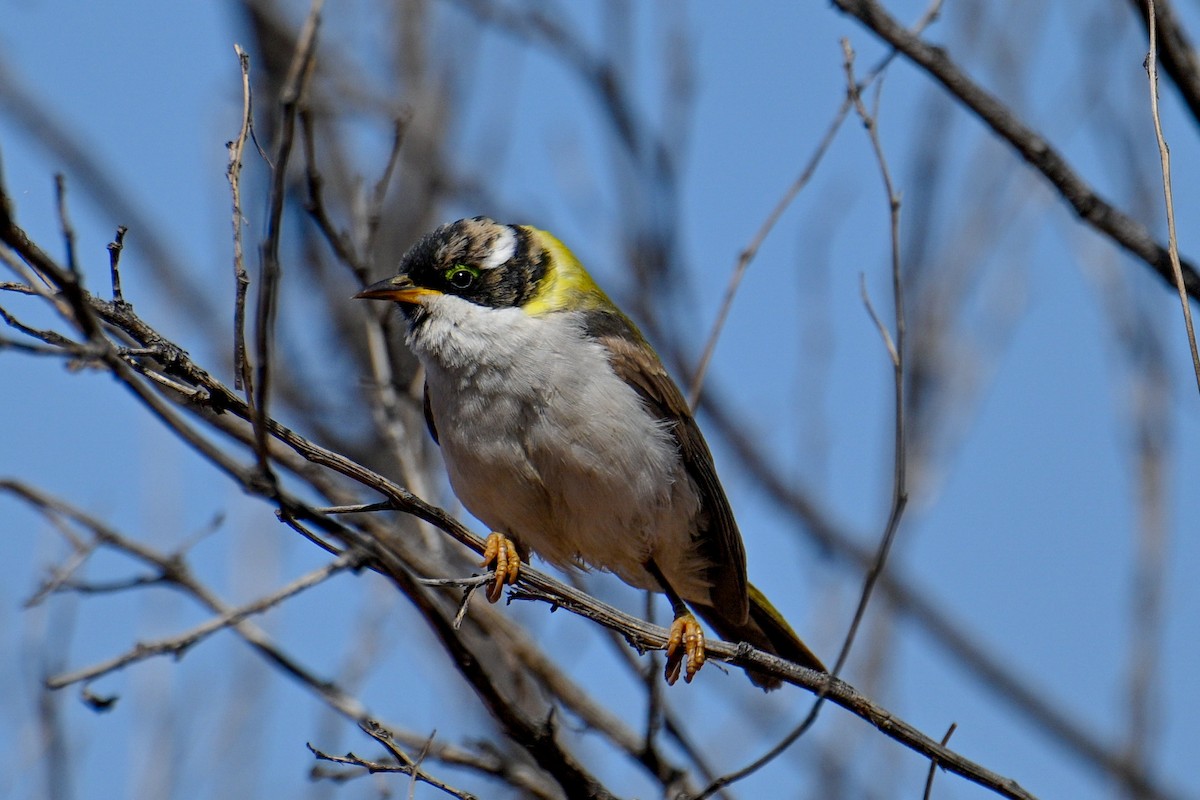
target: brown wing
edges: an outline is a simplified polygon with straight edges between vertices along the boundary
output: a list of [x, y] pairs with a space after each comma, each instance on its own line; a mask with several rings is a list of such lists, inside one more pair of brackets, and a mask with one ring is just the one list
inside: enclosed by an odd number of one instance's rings
[[585, 318], [585, 332], [608, 348], [610, 364], [617, 375], [639, 394], [651, 412], [670, 422], [670, 430], [676, 442], [687, 472], [701, 492], [699, 547], [709, 566], [707, 578], [711, 581], [711, 604], [721, 609], [722, 616], [736, 624], [744, 623], [749, 614], [745, 551], [732, 511], [716, 473], [712, 455], [679, 389], [632, 323], [617, 311], [591, 311]]
[[439, 438], [432, 412], [428, 383], [426, 382], [423, 388], [423, 411], [425, 420], [430, 434], [435, 443], [440, 445]]

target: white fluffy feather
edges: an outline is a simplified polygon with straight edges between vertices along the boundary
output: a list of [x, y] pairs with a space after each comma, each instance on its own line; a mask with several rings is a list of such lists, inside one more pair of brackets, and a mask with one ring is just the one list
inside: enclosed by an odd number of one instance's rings
[[683, 598], [708, 598], [692, 536], [699, 507], [699, 492], [684, 470], [672, 437], [643, 405], [638, 395], [611, 370], [603, 345], [582, 336], [580, 315], [560, 312], [534, 318], [518, 308], [488, 309], [448, 295], [426, 301], [427, 318], [410, 333], [410, 344], [426, 368], [432, 413], [453, 488], [465, 506], [488, 526], [523, 543], [560, 568], [580, 563], [614, 572], [633, 586], [661, 590], [642, 565], [651, 557]]
[[502, 265], [512, 258], [516, 251], [517, 239], [515, 234], [509, 226], [496, 226], [498, 231], [496, 239], [492, 244], [491, 251], [485, 259], [480, 263], [480, 267], [486, 270], [493, 269]]

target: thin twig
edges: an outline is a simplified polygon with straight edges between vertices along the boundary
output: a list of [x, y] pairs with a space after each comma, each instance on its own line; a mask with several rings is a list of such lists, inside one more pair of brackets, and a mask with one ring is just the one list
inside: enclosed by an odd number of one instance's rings
[[415, 762], [393, 742], [388, 731], [372, 719], [359, 724], [360, 729], [378, 742], [396, 759], [397, 763], [406, 766], [411, 769]]
[[11, 328], [29, 337], [43, 342], [61, 351], [69, 352], [73, 355], [77, 355], [84, 346], [79, 343], [65, 337], [55, 331], [44, 329], [37, 329], [23, 323], [4, 308], [0, 306], [0, 318]]
[[[659, 678], [659, 665], [657, 655], [651, 653], [642, 676], [643, 685], [647, 696], [645, 742], [646, 749], [650, 748], [663, 724], [665, 706], [662, 694], [662, 683]], [[655, 610], [657, 602], [657, 593], [646, 591], [644, 595], [644, 618], [649, 622], [655, 622]]]
[[415, 800], [418, 770], [420, 766], [428, 755], [433, 744], [436, 734], [436, 729], [430, 733], [428, 738], [423, 744], [414, 762], [414, 767], [412, 775], [410, 777], [409, 796], [409, 800]]
[[233, 247], [234, 251], [233, 266], [235, 281], [234, 318], [234, 389], [245, 391], [248, 401], [253, 402], [253, 384], [251, 370], [246, 353], [245, 330], [245, 311], [247, 291], [250, 283], [249, 275], [245, 267], [243, 239], [244, 217], [242, 211], [240, 182], [245, 146], [251, 133], [252, 123], [252, 99], [250, 77], [250, 56], [238, 43], [233, 47], [238, 58], [241, 74], [243, 99], [241, 123], [237, 137], [228, 144], [229, 154], [229, 163], [226, 174], [231, 188], [232, 204]]
[[55, 178], [55, 188], [56, 206], [59, 219], [61, 233], [63, 237], [67, 266], [70, 272], [78, 279], [79, 271], [78, 264], [76, 259], [75, 232], [69, 218], [66, 197], [66, 177], [61, 173], [56, 173]]
[[[930, 759], [930, 761], [923, 797], [923, 800], [930, 800], [932, 796], [932, 790], [935, 777], [939, 765], [936, 757]], [[956, 729], [958, 723], [951, 723], [946, 733], [940, 742], [942, 746], [946, 746]]]
[[344, 756], [338, 756], [326, 753], [316, 748], [310, 743], [308, 748], [318, 760], [362, 768], [370, 774], [381, 773], [398, 773], [408, 775], [461, 800], [474, 800], [475, 795], [456, 789], [408, 764], [376, 762], [358, 756], [351, 751]]
[[[904, 343], [904, 317], [899, 232], [900, 199], [894, 188], [884, 152], [878, 134], [876, 119], [863, 104], [853, 68], [854, 54], [847, 39], [843, 38], [842, 45], [848, 97], [866, 130], [880, 170], [888, 203], [894, 310], [897, 328], [895, 342], [867, 299], [867, 307], [879, 330], [893, 367], [894, 399], [894, 454], [892, 498], [891, 509], [872, 565], [865, 579], [856, 610], [831, 673], [834, 678], [840, 675], [847, 661], [879, 577], [883, 571], [907, 501], [903, 347]], [[788, 749], [814, 725], [826, 698], [824, 691], [819, 691], [809, 711], [801, 722], [766, 753], [747, 766], [723, 776], [711, 784], [699, 797], [707, 797], [720, 788], [747, 777], [768, 764]]]
[[[482, 774], [496, 777], [508, 782], [525, 797], [533, 797], [539, 800], [556, 800], [561, 797], [561, 792], [554, 791], [543, 776], [520, 762], [489, 750], [487, 743], [481, 743], [479, 752], [443, 743], [435, 743], [430, 749], [430, 756], [445, 764], [464, 767]], [[318, 750], [309, 743], [308, 748], [318, 759], [353, 766], [353, 771], [335, 773], [314, 768], [311, 775], [315, 779], [325, 779], [341, 782], [357, 776], [371, 774], [366, 764], [357, 763], [352, 753], [342, 757], [328, 755]], [[392, 739], [401, 740], [408, 746], [421, 747], [428, 741], [427, 737], [387, 727], [387, 733]], [[381, 764], [385, 769], [377, 771], [395, 771], [390, 764]]]
[[120, 280], [119, 263], [124, 246], [124, 238], [128, 229], [124, 224], [117, 227], [114, 240], [106, 246], [109, 253], [112, 298], [115, 303], [124, 303]]
[[1166, 72], [1173, 80], [1182, 98], [1194, 119], [1200, 119], [1200, 55], [1169, 0], [1155, 0], [1152, 11], [1145, 0], [1128, 0], [1148, 30], [1152, 15], [1157, 29], [1157, 44], [1159, 61]]
[[[402, 148], [412, 115], [411, 109], [406, 109], [395, 117], [393, 121], [391, 150], [383, 171], [374, 186], [366, 215], [366, 233], [363, 250], [369, 258], [375, 251], [376, 241], [383, 214], [383, 209], [388, 189], [400, 159]], [[365, 280], [365, 274], [359, 277]]]
[[[224, 616], [233, 610], [193, 577], [185, 563], [178, 556], [164, 554], [124, 536], [98, 520], [63, 501], [15, 481], [0, 480], [0, 490], [12, 493], [51, 518], [61, 516], [91, 533], [98, 541], [131, 557], [150, 568], [159, 575], [169, 576], [169, 583], [190, 595], [211, 612]], [[356, 721], [368, 718], [365, 709], [357, 699], [345, 693], [333, 683], [319, 678], [275, 645], [264, 632], [246, 619], [231, 624], [231, 629], [270, 662], [312, 690], [325, 702], [344, 716]]]
[[[721, 305], [693, 374], [688, 391], [688, 405], [694, 412], [697, 407], [710, 362], [745, 273], [764, 242], [786, 210], [810, 181], [852, 107], [852, 97], [847, 94], [803, 169], [766, 218], [748, 245], [741, 253], [728, 281]], [[911, 29], [918, 35], [938, 18], [944, 0], [934, 0]], [[856, 89], [860, 94], [877, 79], [898, 52], [893, 49], [874, 66]]]
[[323, 513], [330, 514], [337, 514], [360, 513], [392, 510], [394, 506], [389, 502], [378, 502], [376, 503], [364, 503], [341, 506], [333, 506], [323, 507], [317, 510]]
[[348, 266], [358, 279], [361, 285], [368, 283], [368, 271], [355, 250], [353, 242], [349, 236], [337, 229], [329, 215], [324, 200], [323, 191], [324, 181], [317, 167], [315, 148], [315, 133], [311, 109], [306, 106], [299, 109], [298, 115], [300, 124], [302, 147], [305, 159], [306, 209], [332, 248], [338, 261]]
[[259, 475], [271, 485], [275, 480], [270, 464], [267, 441], [269, 436], [266, 426], [270, 393], [270, 357], [273, 343], [279, 284], [281, 277], [280, 246], [288, 164], [294, 141], [296, 113], [308, 86], [312, 71], [323, 0], [313, 0], [297, 41], [291, 64], [281, 91], [281, 126], [273, 163], [266, 236], [261, 247], [262, 276], [258, 290], [255, 322], [256, 382], [253, 407]]
[[7, 338], [8, 337], [0, 337], [0, 350], [8, 349], [23, 352], [27, 354], [38, 356], [60, 356], [63, 351], [59, 348], [47, 345], [39, 345]]
[[783, 214], [811, 179], [828, 149], [834, 140], [850, 106], [846, 101], [836, 115], [799, 175], [776, 204], [747, 246], [742, 251], [727, 283], [722, 301], [692, 378], [688, 392], [688, 403], [692, 411], [696, 409], [711, 360], [728, 317], [742, 279], [762, 245]]
[[1175, 285], [1179, 293], [1187, 339], [1189, 345], [1198, 392], [1200, 390], [1200, 352], [1198, 352], [1187, 289], [1185, 285], [1179, 256], [1175, 220], [1169, 150], [1163, 131], [1159, 111], [1157, 57], [1157, 37], [1155, 0], [1147, 0], [1148, 8], [1149, 52], [1146, 66], [1149, 78], [1151, 110], [1160, 159], [1168, 232], [1168, 251]]
[[874, 563], [865, 580], [858, 606], [835, 667], [835, 675], [844, 666], [879, 577], [884, 568], [908, 500], [907, 475], [907, 450], [905, 392], [905, 345], [906, 333], [902, 267], [900, 252], [900, 197], [895, 188], [878, 132], [877, 117], [867, 110], [855, 88], [853, 68], [854, 54], [848, 40], [843, 38], [844, 65], [856, 112], [862, 120], [877, 162], [887, 197], [891, 248], [890, 256], [894, 318], [897, 332], [894, 340], [872, 307], [864, 289], [864, 301], [879, 330], [893, 368], [894, 420], [892, 499], [888, 520], [881, 538]]
[[287, 599], [319, 584], [343, 571], [354, 567], [356, 558], [347, 553], [330, 563], [299, 578], [278, 590], [255, 601], [236, 608], [232, 608], [192, 629], [176, 636], [137, 646], [123, 654], [85, 668], [51, 677], [45, 682], [49, 689], [60, 689], [76, 683], [91, 681], [135, 663], [160, 655], [171, 655], [177, 658], [194, 645], [216, 632], [235, 625], [252, 616], [263, 613]]

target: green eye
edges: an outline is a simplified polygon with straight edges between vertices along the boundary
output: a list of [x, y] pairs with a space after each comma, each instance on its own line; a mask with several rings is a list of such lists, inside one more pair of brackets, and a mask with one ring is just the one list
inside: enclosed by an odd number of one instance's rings
[[462, 265], [456, 265], [445, 271], [444, 276], [445, 280], [453, 287], [461, 290], [469, 288], [479, 276], [479, 270]]

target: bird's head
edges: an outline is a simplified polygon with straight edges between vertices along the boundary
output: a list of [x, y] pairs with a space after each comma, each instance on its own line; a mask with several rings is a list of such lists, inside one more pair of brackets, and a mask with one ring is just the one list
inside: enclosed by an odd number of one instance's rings
[[450, 294], [480, 306], [492, 308], [520, 308], [533, 317], [560, 311], [583, 311], [613, 306], [569, 249], [549, 233], [529, 226], [501, 224], [481, 216], [442, 225], [419, 240], [402, 258], [398, 274], [359, 291], [357, 298], [391, 300], [400, 304], [410, 322], [417, 323], [434, 300]]

